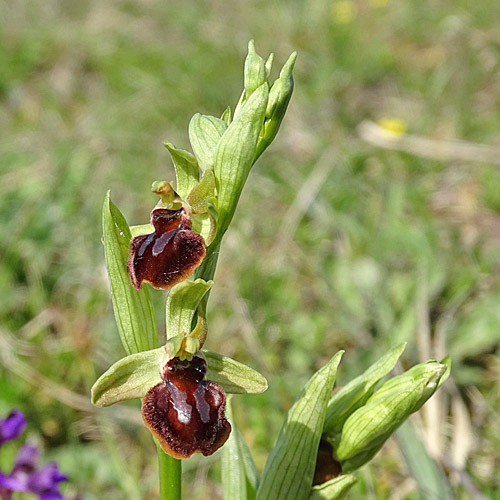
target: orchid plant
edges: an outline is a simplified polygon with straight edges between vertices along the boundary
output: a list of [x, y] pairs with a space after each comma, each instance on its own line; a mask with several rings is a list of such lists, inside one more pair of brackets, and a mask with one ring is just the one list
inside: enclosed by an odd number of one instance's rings
[[[343, 499], [357, 479], [352, 473], [371, 460], [391, 434], [436, 391], [449, 374], [449, 359], [421, 364], [380, 384], [381, 380], [393, 369], [406, 346], [399, 345], [332, 396], [337, 370], [343, 351], [336, 353], [326, 365], [313, 375], [285, 417], [282, 428], [262, 474], [258, 473], [248, 448], [233, 419], [227, 394], [256, 394], [266, 390], [267, 382], [263, 375], [238, 361], [203, 348], [208, 332], [206, 313], [221, 244], [232, 219], [245, 182], [253, 165], [274, 139], [282, 122], [293, 91], [293, 69], [297, 54], [290, 55], [274, 83], [270, 82], [273, 54], [265, 60], [258, 55], [251, 41], [244, 69], [244, 89], [233, 113], [229, 107], [219, 117], [195, 114], [188, 125], [192, 153], [166, 142], [175, 167], [177, 184], [155, 180], [152, 190], [159, 198], [147, 224], [131, 227], [107, 194], [103, 209], [103, 239], [115, 317], [126, 355], [109, 368], [92, 387], [92, 402], [99, 407], [141, 397], [143, 419], [157, 443], [159, 456], [160, 496], [162, 500], [181, 499], [181, 463], [196, 451], [209, 456], [221, 447], [224, 496], [227, 500]], [[166, 298], [166, 343], [160, 346], [150, 292], [151, 288], [169, 291]]]

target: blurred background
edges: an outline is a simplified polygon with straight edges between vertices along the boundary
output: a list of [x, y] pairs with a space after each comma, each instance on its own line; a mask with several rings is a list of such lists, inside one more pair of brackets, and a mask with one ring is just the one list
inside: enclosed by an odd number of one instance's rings
[[[263, 57], [275, 51], [275, 72], [296, 49], [295, 93], [275, 143], [254, 166], [223, 248], [209, 307], [209, 347], [246, 363], [266, 374], [271, 387], [264, 395], [233, 397], [236, 418], [260, 470], [277, 435], [282, 418], [311, 374], [339, 349], [346, 349], [337, 380], [342, 386], [398, 342], [409, 342], [399, 369], [450, 353], [453, 361], [452, 378], [413, 421], [428, 452], [441, 465], [452, 487], [451, 498], [500, 498], [500, 249], [500, 41], [498, 0], [393, 0], [241, 1], [228, 6], [227, 2], [102, 0], [15, 0], [0, 5], [0, 417], [14, 406], [26, 413], [30, 424], [24, 438], [43, 446], [45, 460], [56, 460], [71, 479], [61, 490], [84, 499], [152, 499], [157, 497], [156, 450], [148, 431], [142, 426], [138, 402], [100, 410], [89, 405], [89, 390], [96, 378], [124, 354], [114, 322], [101, 242], [101, 206], [107, 188], [131, 225], [145, 223], [157, 199], [149, 192], [152, 180], [175, 178], [164, 140], [188, 149], [187, 124], [195, 111], [219, 116], [228, 104], [234, 108], [242, 88], [242, 70], [248, 39]], [[352, 498], [401, 499], [436, 498], [408, 465], [398, 439], [392, 438], [369, 466], [360, 471]], [[185, 462], [185, 499], [221, 499], [219, 460], [217, 454], [207, 459], [195, 457]], [[163, 296], [155, 292], [159, 325], [163, 325]], [[9, 462], [16, 449], [4, 446], [0, 462]]]

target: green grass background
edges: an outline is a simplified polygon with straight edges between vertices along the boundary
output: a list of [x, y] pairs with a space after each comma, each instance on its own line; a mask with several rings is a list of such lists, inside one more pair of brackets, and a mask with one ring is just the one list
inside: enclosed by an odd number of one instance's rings
[[[428, 331], [435, 344], [434, 354], [451, 353], [454, 379], [443, 388], [445, 412], [437, 424], [447, 457], [457, 447], [466, 451], [465, 471], [479, 492], [500, 499], [500, 359], [500, 166], [478, 161], [443, 161], [379, 149], [362, 142], [355, 129], [360, 122], [388, 117], [403, 119], [409, 132], [437, 140], [457, 139], [500, 146], [500, 63], [499, 8], [497, 0], [384, 0], [195, 2], [111, 0], [14, 0], [0, 4], [0, 416], [15, 406], [26, 412], [30, 422], [25, 438], [43, 445], [45, 460], [56, 460], [72, 479], [63, 489], [68, 495], [79, 492], [83, 499], [153, 499], [157, 495], [156, 454], [149, 432], [141, 426], [137, 403], [93, 410], [88, 400], [90, 387], [98, 376], [123, 354], [113, 318], [101, 242], [100, 211], [107, 188], [131, 224], [145, 223], [156, 200], [149, 191], [152, 180], [175, 178], [164, 140], [187, 149], [187, 123], [195, 111], [219, 116], [228, 104], [234, 107], [242, 87], [242, 67], [249, 38], [263, 57], [273, 50], [276, 68], [296, 49], [295, 92], [277, 140], [253, 168], [233, 223], [225, 239], [209, 307], [209, 348], [230, 355], [264, 372], [271, 386], [266, 394], [233, 398], [237, 420], [261, 469], [284, 415], [308, 377], [339, 349], [347, 349], [338, 377], [341, 386], [396, 343], [408, 341], [403, 367], [422, 361], [418, 332]], [[393, 439], [359, 475], [353, 498], [407, 499], [432, 498], [419, 492]], [[185, 461], [185, 499], [222, 498], [217, 455]], [[470, 498], [457, 475], [451, 475], [455, 498]], [[3, 447], [0, 465], [8, 466], [17, 446]], [[162, 295], [154, 295], [162, 325]]]

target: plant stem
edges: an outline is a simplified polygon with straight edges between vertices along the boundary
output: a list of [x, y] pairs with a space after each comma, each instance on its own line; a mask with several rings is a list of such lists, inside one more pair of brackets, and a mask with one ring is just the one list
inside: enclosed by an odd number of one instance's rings
[[181, 460], [175, 459], [164, 453], [162, 449], [158, 445], [159, 478], [160, 480], [160, 500], [181, 500], [182, 472], [182, 467]]

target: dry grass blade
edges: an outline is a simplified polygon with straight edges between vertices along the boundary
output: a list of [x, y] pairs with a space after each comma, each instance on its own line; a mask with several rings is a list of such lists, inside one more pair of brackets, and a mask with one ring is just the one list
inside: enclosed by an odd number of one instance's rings
[[470, 161], [500, 165], [500, 147], [467, 142], [456, 140], [437, 140], [419, 136], [395, 133], [385, 129], [373, 122], [369, 121], [363, 121], [357, 128], [358, 134], [364, 141], [375, 146], [390, 150], [404, 152], [428, 159], [447, 161]]

